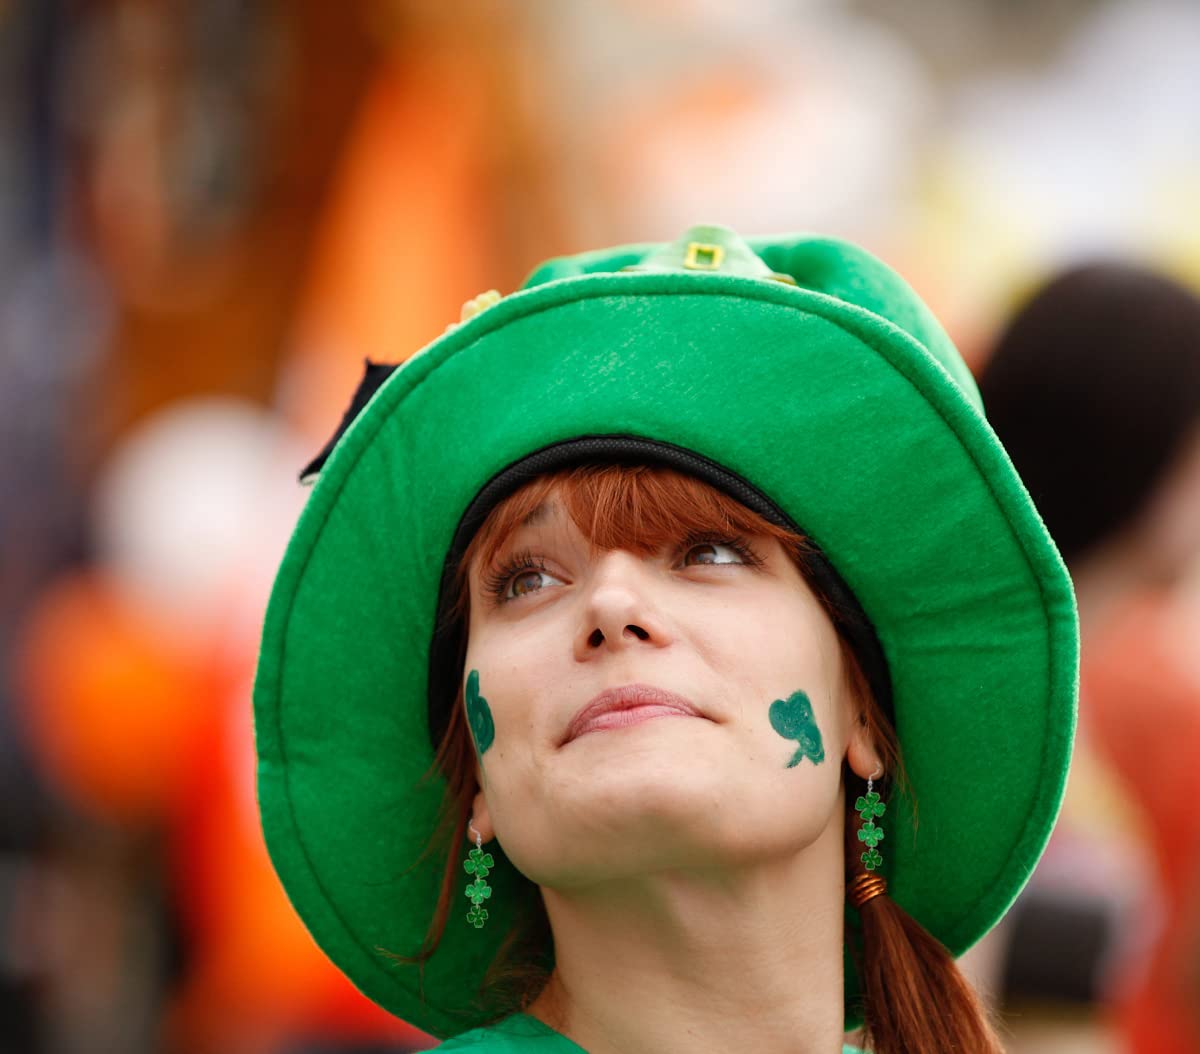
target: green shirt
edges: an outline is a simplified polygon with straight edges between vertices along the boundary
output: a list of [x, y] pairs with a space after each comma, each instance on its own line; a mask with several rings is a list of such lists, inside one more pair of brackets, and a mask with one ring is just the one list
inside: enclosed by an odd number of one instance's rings
[[[537, 1019], [525, 1014], [515, 1014], [493, 1025], [473, 1030], [450, 1039], [436, 1048], [432, 1054], [458, 1052], [469, 1052], [473, 1054], [588, 1054], [581, 1047]], [[843, 1054], [861, 1054], [855, 1048], [843, 1046]]]

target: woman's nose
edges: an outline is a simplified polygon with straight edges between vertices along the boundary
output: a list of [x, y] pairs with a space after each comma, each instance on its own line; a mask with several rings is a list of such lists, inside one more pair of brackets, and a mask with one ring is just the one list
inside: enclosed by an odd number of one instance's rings
[[586, 594], [582, 621], [575, 638], [575, 658], [583, 661], [605, 652], [640, 646], [661, 647], [671, 642], [666, 622], [655, 605], [653, 571], [633, 554], [614, 552], [601, 557], [590, 591]]

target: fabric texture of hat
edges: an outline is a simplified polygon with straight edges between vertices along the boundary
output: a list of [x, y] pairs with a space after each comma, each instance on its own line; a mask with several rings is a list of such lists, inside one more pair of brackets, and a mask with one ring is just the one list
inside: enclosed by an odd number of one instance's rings
[[[873, 623], [890, 675], [895, 721], [914, 800], [897, 794], [889, 808], [887, 871], [892, 897], [957, 955], [997, 922], [1028, 878], [1057, 816], [1073, 740], [1078, 648], [1073, 594], [1065, 570], [1010, 462], [984, 419], [974, 383], [948, 337], [910, 288], [880, 261], [844, 241], [802, 236], [742, 240], [722, 227], [698, 227], [671, 244], [628, 246], [551, 261], [535, 271], [524, 287], [443, 335], [392, 373], [351, 421], [323, 467], [282, 562], [267, 614], [255, 691], [259, 799], [268, 848], [292, 902], [319, 944], [364, 993], [407, 1021], [441, 1036], [479, 1025], [485, 1013], [470, 1003], [513, 915], [532, 888], [496, 846], [487, 929], [451, 924], [423, 972], [395, 960], [419, 949], [437, 900], [445, 858], [428, 852], [444, 788], [430, 772], [429, 661], [445, 558], [467, 508], [494, 476], [537, 451], [584, 437], [628, 437], [696, 453], [762, 493], [819, 545]], [[847, 1025], [858, 1022], [859, 981], [847, 965]]]

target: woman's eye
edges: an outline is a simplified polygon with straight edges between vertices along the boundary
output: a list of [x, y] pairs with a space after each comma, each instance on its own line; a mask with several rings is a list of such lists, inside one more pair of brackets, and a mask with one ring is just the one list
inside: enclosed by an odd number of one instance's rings
[[517, 573], [510, 579], [504, 599], [513, 599], [533, 593], [554, 584], [564, 584], [558, 579], [544, 570], [534, 569], [527, 569]]
[[731, 544], [711, 542], [707, 542], [692, 545], [684, 554], [682, 562], [683, 566], [722, 564], [737, 564], [746, 562], [744, 554]]
[[485, 596], [491, 597], [494, 602], [500, 604], [539, 592], [548, 587], [566, 584], [563, 580], [547, 570], [543, 557], [526, 550], [512, 555], [489, 572], [482, 575], [481, 587]]

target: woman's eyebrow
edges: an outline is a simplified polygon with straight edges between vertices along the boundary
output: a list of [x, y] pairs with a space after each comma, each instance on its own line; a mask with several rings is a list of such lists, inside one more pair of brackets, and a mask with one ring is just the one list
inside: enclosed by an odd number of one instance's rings
[[544, 521], [550, 513], [550, 505], [547, 501], [542, 501], [531, 510], [522, 520], [520, 526], [525, 527], [535, 526]]
[[495, 562], [501, 554], [514, 546], [518, 535], [523, 529], [535, 527], [546, 520], [549, 516], [552, 508], [552, 502], [542, 501], [523, 517], [520, 522], [482, 551], [482, 562], [488, 564]]

